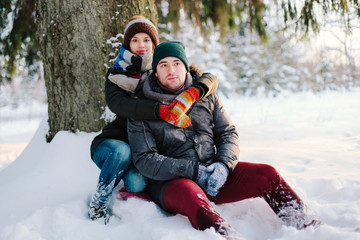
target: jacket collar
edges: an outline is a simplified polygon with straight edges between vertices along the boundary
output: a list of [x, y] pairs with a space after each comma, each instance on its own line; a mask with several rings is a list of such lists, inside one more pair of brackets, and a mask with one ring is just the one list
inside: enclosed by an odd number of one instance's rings
[[186, 76], [185, 84], [178, 91], [174, 93], [170, 93], [166, 92], [159, 86], [157, 77], [156, 77], [154, 73], [153, 73], [145, 80], [143, 88], [143, 94], [144, 94], [146, 98], [160, 102], [167, 105], [171, 103], [175, 98], [178, 94], [182, 92], [191, 86], [192, 86], [193, 82], [191, 74], [188, 72]]

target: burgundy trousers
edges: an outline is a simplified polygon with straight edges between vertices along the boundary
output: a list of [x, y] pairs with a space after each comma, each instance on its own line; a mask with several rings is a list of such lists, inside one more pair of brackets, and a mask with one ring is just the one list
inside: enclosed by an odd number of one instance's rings
[[217, 204], [234, 202], [246, 199], [260, 197], [266, 201], [276, 214], [279, 214], [282, 208], [290, 206], [302, 206], [302, 201], [298, 196], [278, 173], [274, 167], [266, 164], [257, 164], [253, 163], [239, 162], [233, 171], [229, 175], [225, 184], [220, 189], [217, 195], [213, 197], [208, 195], [192, 180], [183, 178], [170, 181], [166, 186], [163, 192], [163, 201], [165, 210], [175, 214], [181, 214], [188, 217], [192, 225], [197, 229], [203, 230], [208, 228], [213, 227], [217, 230], [226, 223], [224, 219], [214, 209], [210, 201], [212, 201]]

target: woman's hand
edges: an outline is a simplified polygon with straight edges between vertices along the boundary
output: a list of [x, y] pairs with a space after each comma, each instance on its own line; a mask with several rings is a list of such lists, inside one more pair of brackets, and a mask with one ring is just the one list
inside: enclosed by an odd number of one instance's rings
[[189, 117], [185, 114], [180, 117], [179, 119], [171, 120], [170, 117], [170, 113], [176, 103], [175, 100], [169, 105], [160, 104], [159, 114], [162, 119], [167, 122], [177, 127], [184, 128], [191, 126], [191, 121]]
[[184, 91], [176, 97], [171, 105], [174, 104], [174, 107], [171, 109], [170, 114], [170, 121], [176, 121], [184, 116], [186, 116], [186, 113], [194, 103], [199, 97], [199, 90], [195, 87], [191, 87]]

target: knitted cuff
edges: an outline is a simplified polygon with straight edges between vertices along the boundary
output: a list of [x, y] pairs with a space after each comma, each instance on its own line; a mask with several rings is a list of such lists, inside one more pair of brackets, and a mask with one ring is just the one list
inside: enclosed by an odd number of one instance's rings
[[194, 87], [199, 90], [199, 99], [203, 99], [203, 98], [208, 90], [209, 90], [207, 86], [204, 84], [200, 82], [196, 82], [193, 84], [193, 88]]
[[230, 174], [231, 170], [227, 164], [220, 160], [215, 162], [216, 163], [221, 163], [227, 170], [228, 176]]
[[199, 99], [202, 99], [204, 97], [205, 93], [203, 88], [201, 87], [203, 86], [197, 85], [194, 84], [193, 86], [198, 90], [199, 94]]

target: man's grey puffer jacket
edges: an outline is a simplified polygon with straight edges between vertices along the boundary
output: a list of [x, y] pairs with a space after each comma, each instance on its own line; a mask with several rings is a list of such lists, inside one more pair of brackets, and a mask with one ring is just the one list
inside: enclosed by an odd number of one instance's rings
[[238, 159], [239, 152], [238, 143], [238, 135], [234, 125], [225, 111], [216, 93], [215, 93], [202, 100], [198, 100], [193, 106], [187, 114], [191, 120], [192, 126], [185, 128], [186, 129], [176, 127], [162, 120], [142, 120], [128, 119], [128, 135], [131, 148], [133, 161], [137, 169], [145, 176], [153, 180], [161, 181], [174, 179], [183, 177], [196, 180], [198, 168], [199, 164], [210, 164], [219, 160], [228, 167], [230, 171], [234, 168]]

